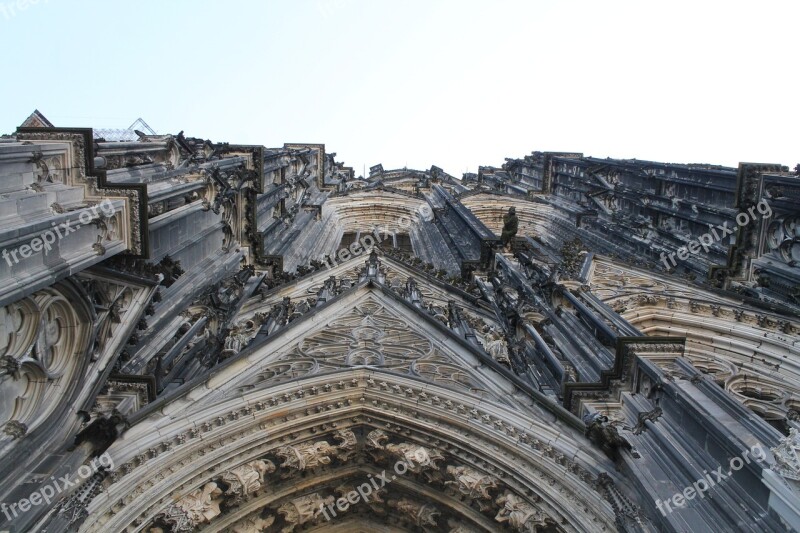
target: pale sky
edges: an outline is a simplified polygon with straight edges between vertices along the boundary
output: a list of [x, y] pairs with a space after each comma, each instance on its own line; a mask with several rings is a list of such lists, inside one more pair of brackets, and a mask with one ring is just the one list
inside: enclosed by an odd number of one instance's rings
[[234, 143], [280, 146], [285, 142], [322, 143], [359, 174], [371, 165], [427, 169], [434, 163], [457, 177], [482, 165], [500, 166], [506, 157], [521, 157], [535, 150], [575, 151], [594, 156], [735, 165], [740, 161], [779, 163], [793, 167], [800, 161], [799, 44], [800, 2], [790, 1], [480, 1], [305, 0], [301, 1], [47, 0], [0, 0], [0, 133], [11, 133], [36, 107], [58, 126], [126, 127], [142, 116], [157, 133], [178, 133]]

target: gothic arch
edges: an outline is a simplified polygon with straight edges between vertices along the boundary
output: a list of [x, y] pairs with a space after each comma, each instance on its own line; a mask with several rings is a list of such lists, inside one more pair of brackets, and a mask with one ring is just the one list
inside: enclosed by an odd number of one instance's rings
[[[551, 408], [535, 402], [474, 352], [474, 348], [379, 284], [366, 281], [286, 326], [280, 336], [268, 337], [228, 360], [213, 373], [150, 405], [130, 420], [132, 427], [108, 449], [115, 466], [102, 493], [89, 503], [81, 531], [223, 531], [256, 531], [245, 523], [271, 523], [287, 532], [323, 526], [319, 506], [341, 497], [342, 488], [364, 482], [404, 458], [431, 457], [433, 466], [414, 469], [387, 486], [386, 499], [362, 519], [378, 520], [386, 526], [407, 530], [435, 523], [438, 531], [464, 531], [611, 531], [619, 520], [639, 520], [638, 507], [621, 494], [615, 464]], [[368, 360], [352, 356], [366, 350], [374, 356]]]
[[767, 420], [776, 421], [786, 417], [790, 409], [800, 403], [800, 365], [800, 346], [795, 335], [800, 331], [800, 322], [785, 316], [755, 309], [729, 296], [725, 297], [693, 287], [688, 287], [654, 274], [649, 274], [602, 259], [595, 259], [589, 279], [592, 292], [641, 332], [650, 336], [673, 336], [686, 338], [684, 355], [694, 366], [713, 377], [715, 381], [745, 405]]
[[[360, 367], [329, 374], [314, 375], [230, 398], [194, 413], [176, 405], [165, 405], [150, 415], [151, 423], [140, 423], [109, 450], [117, 468], [106, 491], [92, 502], [81, 531], [149, 531], [154, 521], [160, 527], [175, 526], [195, 508], [205, 509], [207, 518], [196, 522], [211, 531], [224, 531], [263, 509], [260, 519], [272, 517], [285, 528], [293, 523], [278, 510], [294, 501], [317, 493], [314, 506], [337, 494], [336, 487], [364, 481], [390, 467], [402, 454], [435, 456], [432, 467], [410, 472], [389, 484], [386, 498], [433, 505], [439, 516], [479, 531], [500, 531], [503, 496], [512, 511], [529, 516], [515, 531], [533, 531], [524, 523], [535, 519], [545, 531], [613, 531], [614, 513], [598, 480], [614, 469], [607, 459], [547, 421], [536, 420], [507, 407], [477, 400], [472, 396], [407, 377]], [[261, 482], [252, 465], [257, 459], [272, 464]], [[250, 488], [232, 481], [235, 468], [251, 482]], [[315, 522], [301, 512], [296, 525]], [[459, 489], [469, 492], [470, 479], [477, 488], [470, 498]], [[460, 476], [447, 466], [466, 468]], [[202, 489], [215, 482], [222, 495], [211, 489]], [[378, 430], [386, 437], [374, 438]], [[479, 496], [483, 487], [488, 497]]]

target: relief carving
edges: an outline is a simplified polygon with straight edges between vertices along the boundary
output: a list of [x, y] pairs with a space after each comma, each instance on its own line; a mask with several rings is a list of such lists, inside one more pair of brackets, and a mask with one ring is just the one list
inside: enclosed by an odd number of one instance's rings
[[800, 432], [794, 428], [790, 428], [788, 437], [785, 437], [780, 440], [779, 445], [771, 449], [775, 459], [775, 464], [772, 469], [777, 473], [783, 477], [795, 481], [800, 481]]
[[384, 461], [392, 459], [396, 461], [403, 461], [406, 465], [408, 471], [417, 474], [424, 474], [429, 482], [436, 478], [439, 468], [438, 462], [443, 462], [445, 458], [438, 450], [426, 448], [422, 446], [410, 443], [390, 444], [384, 444], [390, 439], [383, 430], [374, 430], [367, 435], [367, 447], [377, 461]]
[[257, 460], [245, 464], [226, 472], [222, 474], [221, 480], [227, 484], [228, 488], [225, 492], [225, 496], [231, 498], [230, 503], [240, 503], [262, 488], [264, 481], [264, 476], [275, 471], [275, 466], [271, 461]]
[[610, 424], [607, 417], [599, 413], [594, 413], [584, 418], [586, 425], [586, 435], [590, 441], [599, 447], [607, 456], [616, 461], [619, 457], [621, 449], [631, 450], [632, 446], [626, 439], [620, 436], [616, 427]]
[[317, 493], [312, 494], [293, 499], [278, 508], [277, 512], [282, 515], [287, 525], [281, 531], [281, 533], [292, 533], [296, 527], [316, 519], [321, 513], [323, 507], [334, 503], [335, 499], [332, 495], [324, 498]]
[[194, 531], [195, 528], [202, 524], [208, 523], [221, 514], [220, 505], [222, 501], [222, 490], [213, 482], [208, 482], [203, 487], [188, 494], [156, 515], [154, 522], [158, 525], [164, 524], [173, 533]]
[[348, 460], [355, 448], [356, 438], [351, 430], [340, 430], [333, 434], [333, 438], [341, 443], [335, 447], [326, 441], [321, 441], [310, 443], [303, 443], [298, 445], [278, 447], [274, 453], [284, 461], [279, 467], [292, 471], [302, 471], [322, 465], [330, 464], [333, 456], [342, 461]]
[[391, 508], [396, 510], [412, 523], [419, 527], [431, 526], [436, 528], [437, 524], [436, 519], [441, 513], [437, 508], [431, 505], [418, 503], [405, 498], [397, 500], [389, 500], [387, 505]]
[[495, 501], [501, 507], [494, 519], [498, 522], [503, 523], [507, 522], [510, 527], [516, 531], [524, 533], [536, 533], [539, 527], [545, 527], [547, 524], [547, 516], [540, 510], [521, 498], [508, 491]]
[[508, 344], [502, 333], [495, 328], [492, 328], [486, 336], [485, 351], [496, 361], [509, 367], [511, 363], [509, 357]]
[[481, 512], [486, 510], [491, 506], [485, 502], [492, 502], [492, 496], [489, 491], [497, 489], [499, 480], [493, 476], [487, 475], [466, 466], [447, 466], [446, 471], [448, 475], [452, 476], [454, 480], [445, 482], [446, 485], [454, 485], [461, 494], [475, 500], [481, 508]]

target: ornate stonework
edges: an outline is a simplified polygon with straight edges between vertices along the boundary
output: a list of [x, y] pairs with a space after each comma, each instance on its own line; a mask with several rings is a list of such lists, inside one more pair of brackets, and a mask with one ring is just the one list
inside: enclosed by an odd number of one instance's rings
[[789, 436], [782, 439], [777, 447], [770, 449], [774, 455], [776, 463], [774, 469], [777, 473], [787, 479], [795, 481], [800, 481], [800, 431], [792, 427], [789, 431]]
[[[777, 165], [742, 165], [740, 169], [593, 158], [574, 153], [535, 152], [457, 179], [440, 168], [387, 170], [378, 164], [361, 180], [321, 145], [241, 146], [179, 135], [137, 133], [132, 141], [112, 142], [98, 132], [52, 128], [39, 112], [26, 128], [0, 142], [0, 218], [13, 224], [0, 235], [0, 276], [0, 475], [0, 501], [18, 503], [57, 478], [107, 457], [103, 467], [27, 513], [3, 507], [2, 530], [103, 532], [444, 531], [455, 533], [491, 532], [800, 530], [798, 413], [800, 409], [799, 321], [800, 281], [796, 253], [799, 189], [796, 175]], [[675, 266], [668, 255], [744, 210], [760, 205], [774, 212], [733, 239], [720, 239]], [[680, 506], [672, 499], [715, 468], [760, 446], [773, 452], [749, 462], [710, 496]], [[83, 226], [53, 241], [51, 249], [28, 254], [39, 234], [77, 219]], [[515, 208], [519, 230], [500, 248], [504, 214]], [[759, 498], [741, 497], [744, 486]]]

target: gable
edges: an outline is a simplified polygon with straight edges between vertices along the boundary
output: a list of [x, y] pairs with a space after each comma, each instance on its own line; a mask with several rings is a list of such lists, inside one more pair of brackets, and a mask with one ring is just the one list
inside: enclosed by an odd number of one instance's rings
[[248, 391], [255, 388], [264, 389], [289, 380], [298, 380], [313, 374], [334, 372], [361, 367], [407, 376], [506, 404], [520, 405], [520, 399], [511, 399], [518, 390], [510, 380], [485, 365], [478, 351], [431, 317], [395, 297], [380, 285], [368, 283], [353, 288], [280, 330], [281, 334], [250, 347], [222, 367], [211, 379], [218, 390], [215, 394], [227, 395], [235, 391]]
[[[433, 312], [434, 316], [446, 312], [450, 300], [463, 309], [474, 329], [480, 331], [487, 327], [500, 327], [493, 309], [483, 300], [479, 290], [471, 293], [435, 278], [424, 272], [409, 266], [388, 256], [380, 254], [378, 280], [400, 294], [404, 292], [410, 279], [413, 279], [426, 309]], [[252, 318], [255, 313], [267, 310], [288, 296], [293, 301], [307, 300], [312, 307], [316, 302], [315, 297], [330, 279], [334, 278], [340, 289], [352, 287], [358, 284], [362, 274], [366, 268], [368, 254], [354, 256], [343, 262], [328, 266], [293, 282], [252, 297], [243, 307], [241, 315], [236, 320], [241, 322]]]

